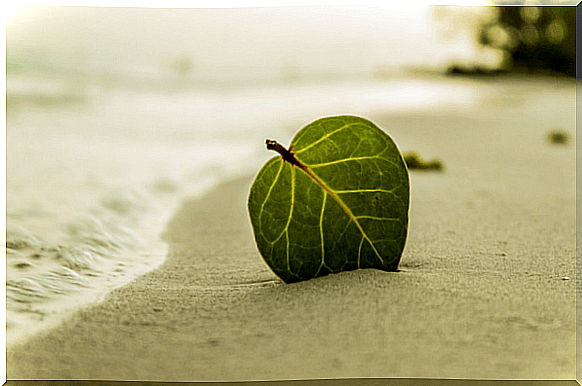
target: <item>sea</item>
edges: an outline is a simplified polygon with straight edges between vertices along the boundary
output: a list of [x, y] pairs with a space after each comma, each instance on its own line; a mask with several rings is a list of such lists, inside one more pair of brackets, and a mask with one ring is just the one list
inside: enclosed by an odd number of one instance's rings
[[73, 71], [49, 72], [39, 69], [24, 71], [9, 71], [7, 75], [6, 152], [6, 328], [8, 346], [19, 344], [56, 324], [75, 310], [99, 302], [112, 290], [154, 269], [164, 262], [168, 246], [161, 238], [165, 225], [183, 199], [203, 196], [219, 183], [243, 175], [254, 175], [273, 154], [265, 149], [265, 139], [273, 139], [287, 146], [297, 131], [310, 122], [323, 116], [353, 114], [370, 118], [383, 114], [452, 110], [460, 114], [470, 114], [482, 106], [487, 81], [476, 87], [476, 80], [423, 73], [401, 73], [384, 76], [364, 74], [346, 76], [254, 77], [244, 74], [190, 77], [178, 74], [162, 77], [135, 76]]

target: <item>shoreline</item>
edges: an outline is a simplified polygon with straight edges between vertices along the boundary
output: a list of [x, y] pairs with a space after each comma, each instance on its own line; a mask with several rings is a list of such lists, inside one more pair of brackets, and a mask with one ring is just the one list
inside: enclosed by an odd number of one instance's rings
[[[62, 262], [63, 258], [59, 254], [61, 249], [67, 253], [67, 247], [60, 247], [52, 261], [44, 262], [44, 266], [36, 267], [38, 274], [24, 273], [22, 278], [13, 278], [9, 281], [12, 305], [6, 309], [7, 320], [6, 341], [7, 349], [22, 345], [28, 341], [51, 330], [80, 310], [91, 307], [103, 301], [113, 290], [127, 285], [140, 276], [158, 268], [165, 261], [167, 254], [167, 246], [161, 241], [150, 240], [156, 229], [163, 229], [163, 223], [159, 220], [157, 225], [141, 234], [147, 241], [137, 249], [130, 248], [119, 251], [110, 250], [111, 256], [98, 254], [88, 255], [92, 258], [86, 262], [81, 260], [78, 264], [87, 264], [80, 267]], [[41, 256], [38, 252], [51, 247], [43, 247], [35, 249], [26, 248], [19, 251], [19, 257], [27, 254]], [[73, 246], [69, 249], [86, 247]], [[28, 261], [22, 258], [16, 261]], [[151, 217], [147, 220], [156, 221]], [[50, 256], [44, 256], [45, 261]]]
[[[450, 197], [458, 181], [467, 176], [450, 170], [442, 174], [412, 172], [411, 229], [400, 267], [403, 272], [389, 273], [373, 270], [350, 271], [286, 286], [273, 275], [256, 250], [246, 210], [246, 199], [252, 178], [248, 176], [225, 182], [200, 198], [184, 199], [162, 235], [170, 245], [167, 259], [158, 268], [109, 293], [103, 302], [82, 310], [58, 327], [6, 353], [8, 379], [94, 379], [179, 381], [227, 381], [370, 377], [573, 379], [575, 375], [575, 310], [574, 281], [561, 281], [560, 272], [551, 269], [562, 256], [555, 256], [548, 261], [533, 258], [560, 249], [570, 257], [562, 271], [573, 270], [575, 246], [569, 246], [571, 218], [546, 234], [539, 234], [550, 211], [539, 214], [529, 212], [510, 193], [525, 181], [518, 181], [504, 191], [497, 191], [495, 186], [465, 186], [458, 195], [481, 206], [479, 217], [466, 224], [469, 207], [455, 209]], [[575, 201], [567, 200], [553, 217], [556, 222]], [[520, 213], [527, 229], [514, 226]], [[535, 237], [540, 238], [531, 249], [525, 246]], [[533, 205], [548, 196], [540, 193]]]
[[[163, 265], [112, 291], [101, 302], [80, 310], [59, 325], [6, 352], [8, 379], [73, 379], [175, 381], [226, 381], [337, 378], [394, 378], [574, 379], [576, 366], [576, 279], [576, 240], [576, 190], [575, 145], [551, 145], [546, 138], [549, 130], [561, 126], [575, 139], [573, 106], [568, 93], [556, 91], [549, 100], [526, 92], [500, 99], [496, 94], [484, 95], [481, 109], [470, 112], [429, 111], [368, 116], [395, 140], [401, 152], [416, 150], [425, 158], [440, 158], [445, 166], [442, 172], [412, 171], [409, 234], [398, 272], [389, 273], [373, 270], [348, 271], [286, 286], [266, 266], [256, 248], [247, 211], [247, 196], [255, 174], [244, 174], [220, 184], [201, 196], [183, 197], [161, 234], [169, 249]], [[553, 114], [535, 114], [542, 107]]]

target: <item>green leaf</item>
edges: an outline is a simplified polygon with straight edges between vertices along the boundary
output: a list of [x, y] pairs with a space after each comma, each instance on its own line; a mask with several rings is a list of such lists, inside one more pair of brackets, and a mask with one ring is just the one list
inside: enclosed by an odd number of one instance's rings
[[319, 119], [311, 123], [298, 132], [292, 141], [289, 150], [274, 141], [267, 140], [267, 148], [282, 154], [269, 160], [259, 172], [251, 188], [248, 203], [249, 214], [258, 250], [271, 270], [286, 283], [296, 282], [334, 273], [362, 268], [374, 268], [386, 271], [396, 271], [408, 236], [409, 182], [408, 170], [397, 147], [390, 137], [372, 122], [356, 116], [337, 116]]

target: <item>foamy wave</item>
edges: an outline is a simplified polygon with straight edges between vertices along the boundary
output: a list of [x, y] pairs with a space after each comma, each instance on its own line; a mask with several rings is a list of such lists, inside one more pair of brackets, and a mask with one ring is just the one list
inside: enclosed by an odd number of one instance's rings
[[[7, 224], [7, 264], [6, 302], [9, 319], [7, 334], [11, 342], [20, 341], [32, 330], [39, 329], [41, 323], [51, 315], [58, 318], [62, 311], [73, 304], [82, 304], [103, 294], [106, 290], [121, 284], [159, 264], [161, 260], [153, 261], [151, 246], [145, 251], [141, 250], [145, 238], [155, 238], [161, 230], [160, 214], [154, 198], [145, 189], [119, 189], [112, 191], [101, 199], [98, 204], [87, 213], [80, 215], [63, 227], [66, 237], [58, 243], [49, 244], [25, 228]], [[163, 257], [164, 253], [154, 251], [154, 256]], [[158, 249], [163, 244], [159, 240]]]
[[113, 253], [126, 248], [133, 248], [140, 244], [140, 238], [137, 232], [136, 232], [129, 227], [119, 223], [121, 216], [112, 216], [105, 213], [101, 213], [96, 215], [86, 215], [69, 224], [67, 228], [72, 240], [78, 245], [83, 245], [91, 248], [95, 251], [101, 254]]
[[58, 295], [63, 295], [78, 290], [82, 287], [89, 287], [90, 281], [76, 272], [66, 267], [60, 267], [52, 271], [29, 278], [13, 279], [7, 281], [7, 310], [19, 310], [23, 308], [17, 305], [22, 304], [38, 303]]
[[14, 227], [12, 228], [8, 228], [6, 232], [6, 247], [12, 249], [19, 250], [19, 249], [35, 247], [39, 246], [40, 244], [39, 240], [28, 231], [20, 227]]
[[82, 245], [77, 245], [66, 248], [64, 248], [57, 253], [57, 258], [61, 260], [66, 267], [74, 270], [95, 269], [103, 261], [103, 257], [101, 253], [90, 246]]
[[153, 208], [154, 205], [152, 197], [145, 191], [136, 189], [117, 189], [105, 197], [101, 201], [101, 205], [105, 208], [121, 216], [130, 217], [142, 215], [146, 213]]

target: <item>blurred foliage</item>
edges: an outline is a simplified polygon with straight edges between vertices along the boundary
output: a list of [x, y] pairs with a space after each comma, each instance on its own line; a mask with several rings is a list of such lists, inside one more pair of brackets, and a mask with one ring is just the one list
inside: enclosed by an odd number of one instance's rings
[[404, 160], [409, 170], [415, 169], [422, 170], [427, 170], [442, 171], [444, 167], [441, 161], [437, 159], [430, 161], [425, 161], [419, 154], [419, 153], [413, 150], [411, 150], [403, 154]]
[[569, 135], [568, 133], [562, 130], [558, 129], [554, 129], [548, 133], [547, 138], [548, 140], [551, 144], [562, 145], [568, 144], [570, 140]]
[[567, 6], [512, 6], [470, 7], [436, 7], [433, 13], [446, 27], [443, 36], [446, 38], [464, 31], [469, 33], [473, 41], [482, 49], [494, 54], [498, 59], [494, 64], [488, 63], [469, 64], [460, 62], [452, 63], [448, 70], [449, 74], [489, 74], [507, 71], [533, 73], [548, 72], [561, 73], [568, 76], [575, 76], [576, 7]]
[[521, 70], [528, 72], [539, 70], [549, 70], [558, 72], [571, 76], [575, 76], [575, 47], [576, 7], [571, 7], [504, 6], [498, 8], [498, 18], [482, 26], [479, 35], [479, 43], [510, 52], [512, 61], [511, 66], [512, 71]]

